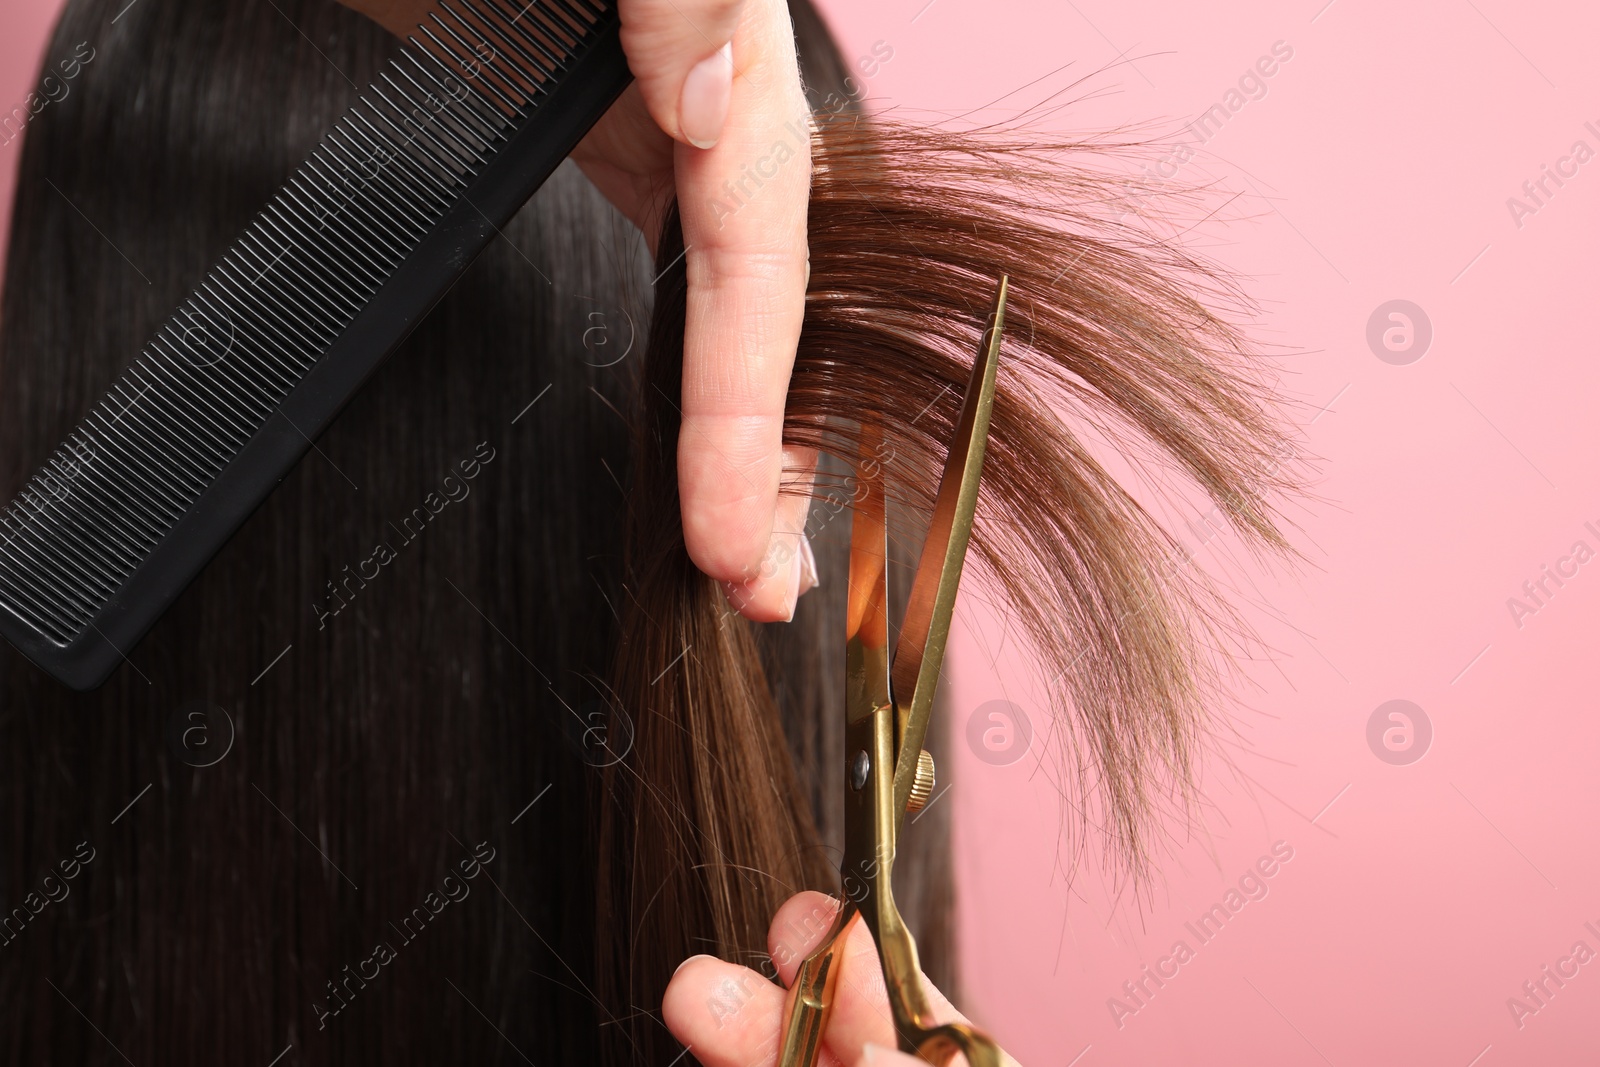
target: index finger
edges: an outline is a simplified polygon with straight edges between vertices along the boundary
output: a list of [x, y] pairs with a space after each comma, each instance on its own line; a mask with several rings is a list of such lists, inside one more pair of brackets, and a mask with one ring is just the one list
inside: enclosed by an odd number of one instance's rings
[[728, 118], [719, 141], [710, 150], [677, 145], [675, 178], [684, 233], [688, 294], [678, 466], [686, 547], [696, 566], [716, 579], [739, 581], [757, 577], [771, 542], [783, 462], [781, 452], [784, 406], [802, 321], [807, 270], [806, 217], [811, 173], [808, 111], [799, 81], [792, 28], [786, 6], [777, 0], [747, 2], [732, 42], [734, 81]]

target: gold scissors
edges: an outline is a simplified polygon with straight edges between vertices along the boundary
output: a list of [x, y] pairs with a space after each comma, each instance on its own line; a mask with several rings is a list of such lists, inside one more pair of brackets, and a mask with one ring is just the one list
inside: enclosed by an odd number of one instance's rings
[[[880, 468], [853, 509], [847, 617], [847, 693], [845, 822], [847, 839], [840, 869], [843, 906], [825, 939], [802, 964], [788, 993], [778, 1067], [812, 1067], [817, 1062], [843, 963], [843, 949], [854, 922], [863, 918], [875, 941], [900, 1050], [941, 1066], [961, 1052], [972, 1067], [1000, 1067], [1003, 1053], [989, 1036], [965, 1023], [936, 1025], [921, 983], [917, 949], [892, 897], [892, 865], [904, 816], [926, 805], [933, 789], [933, 760], [923, 748], [945, 652], [956, 595], [972, 527], [994, 393], [1009, 280], [1002, 275], [989, 323], [978, 347], [893, 659], [889, 657], [886, 584], [887, 530]], [[856, 474], [865, 479], [867, 463]]]

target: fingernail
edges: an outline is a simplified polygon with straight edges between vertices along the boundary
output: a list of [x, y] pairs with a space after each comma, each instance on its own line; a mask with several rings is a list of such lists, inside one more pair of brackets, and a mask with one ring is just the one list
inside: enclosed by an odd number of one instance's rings
[[687, 75], [681, 92], [679, 122], [684, 137], [697, 148], [709, 149], [717, 143], [728, 115], [731, 99], [733, 72], [730, 41], [694, 66]]
[[800, 537], [800, 542], [798, 555], [801, 565], [797, 597], [816, 587], [820, 584], [814, 553], [808, 537], [802, 533]]
[[783, 621], [788, 622], [793, 621], [798, 599], [804, 591], [803, 585], [805, 572], [804, 557], [803, 551], [798, 550], [792, 553], [790, 580], [786, 588], [791, 591], [787, 604], [787, 610]]
[[860, 1063], [864, 1067], [870, 1067], [870, 1065], [884, 1063], [888, 1058], [885, 1054], [888, 1050], [881, 1046], [867, 1042], [863, 1047]]
[[715, 957], [704, 954], [698, 954], [688, 958], [678, 965], [674, 972], [674, 976], [686, 966], [690, 963], [700, 959], [714, 959]]

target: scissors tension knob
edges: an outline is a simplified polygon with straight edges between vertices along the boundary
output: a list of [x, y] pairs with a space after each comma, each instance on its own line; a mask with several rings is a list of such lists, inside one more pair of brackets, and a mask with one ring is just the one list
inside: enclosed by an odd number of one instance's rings
[[916, 773], [906, 806], [908, 813], [914, 814], [922, 810], [930, 800], [935, 784], [935, 765], [932, 755], [925, 749], [920, 750]]

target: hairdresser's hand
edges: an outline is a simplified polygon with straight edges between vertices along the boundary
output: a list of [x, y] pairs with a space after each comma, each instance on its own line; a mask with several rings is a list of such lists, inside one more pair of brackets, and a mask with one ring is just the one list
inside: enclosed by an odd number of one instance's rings
[[753, 620], [789, 619], [797, 596], [814, 581], [814, 564], [803, 534], [811, 478], [779, 495], [783, 468], [810, 470], [816, 457], [781, 448], [785, 400], [800, 330], [807, 275], [806, 217], [810, 182], [809, 115], [799, 80], [792, 26], [784, 0], [619, 0], [623, 44], [637, 81], [572, 157], [602, 192], [655, 241], [670, 192], [676, 192], [687, 251], [688, 300], [678, 465], [686, 548], [697, 566], [723, 584], [732, 605]]
[[[785, 993], [756, 971], [709, 956], [694, 956], [681, 965], [665, 992], [662, 1009], [665, 1024], [705, 1067], [746, 1067], [775, 1064], [780, 1045]], [[864, 923], [857, 921], [849, 934], [820, 1062], [826, 1067], [873, 1065], [912, 1067], [922, 1061], [894, 1050], [897, 1045], [876, 950]], [[779, 909], [769, 930], [769, 952], [785, 986], [791, 984], [800, 965], [830, 929], [838, 906], [835, 899], [813, 891], [794, 896]], [[939, 1022], [967, 1021], [923, 976], [923, 984]], [[1008, 1056], [1001, 1062], [1016, 1067]]]
[[[809, 114], [799, 80], [792, 27], [784, 0], [618, 0], [624, 49], [637, 80], [572, 155], [591, 181], [639, 227], [653, 249], [674, 194], [682, 216], [689, 287], [678, 463], [686, 546], [697, 567], [722, 582], [731, 604], [752, 620], [789, 619], [797, 595], [814, 582], [814, 563], [803, 533], [815, 454], [781, 447], [783, 411], [801, 325], [808, 270], [806, 220], [810, 181]], [[431, 0], [342, 0], [404, 37], [428, 14]], [[780, 478], [785, 468], [805, 473], [780, 496]]]

